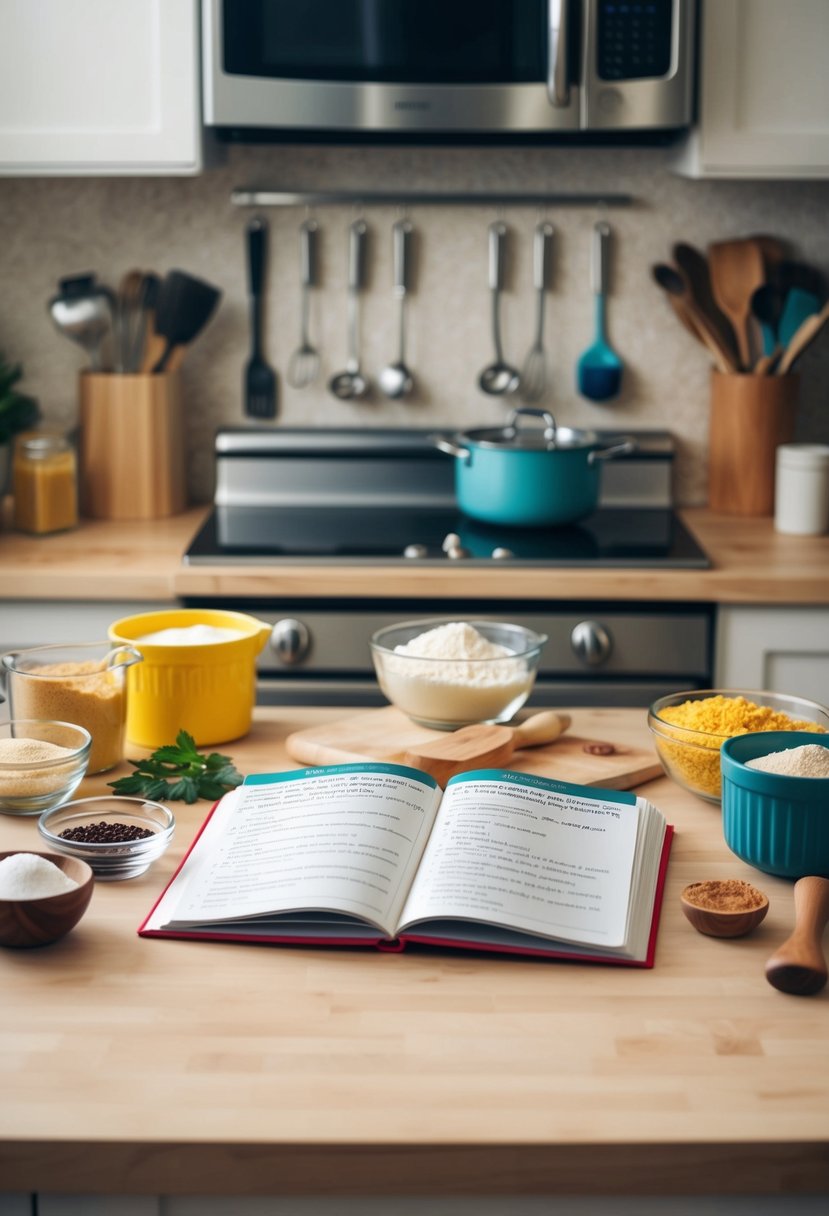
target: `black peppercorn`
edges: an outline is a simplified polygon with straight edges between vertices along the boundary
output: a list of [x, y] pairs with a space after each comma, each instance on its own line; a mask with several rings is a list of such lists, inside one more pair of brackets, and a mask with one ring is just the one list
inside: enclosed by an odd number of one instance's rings
[[115, 822], [99, 822], [67, 829], [60, 833], [61, 838], [82, 843], [123, 843], [143, 839], [153, 835], [152, 830], [138, 826]]

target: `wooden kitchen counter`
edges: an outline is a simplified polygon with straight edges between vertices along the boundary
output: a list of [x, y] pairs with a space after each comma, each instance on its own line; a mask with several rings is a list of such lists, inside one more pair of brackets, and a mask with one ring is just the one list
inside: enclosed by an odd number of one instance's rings
[[688, 508], [679, 513], [713, 562], [709, 570], [566, 568], [471, 567], [461, 564], [426, 566], [413, 561], [395, 566], [295, 563], [265, 566], [182, 566], [181, 557], [207, 510], [202, 506], [166, 520], [129, 523], [86, 521], [75, 531], [47, 537], [30, 537], [8, 530], [0, 531], [0, 600], [171, 600], [191, 596], [289, 598], [391, 596], [408, 599], [433, 599], [445, 596], [513, 600], [611, 599], [625, 601], [681, 601], [732, 604], [829, 605], [829, 536], [791, 536], [775, 533], [771, 518], [749, 519], [714, 514], [705, 508]]
[[[829, 1192], [829, 990], [809, 999], [785, 996], [767, 985], [763, 962], [791, 931], [792, 885], [760, 874], [733, 858], [722, 841], [719, 812], [662, 777], [643, 788], [677, 827], [653, 971], [445, 952], [386, 953], [139, 939], [135, 930], [171, 875], [208, 807], [175, 804], [178, 823], [174, 844], [146, 875], [124, 883], [98, 884], [85, 919], [64, 941], [35, 951], [0, 951], [3, 1001], [0, 1022], [0, 1193], [37, 1191], [229, 1195], [438, 1195], [759, 1193], [785, 1195]], [[727, 941], [700, 937], [682, 917], [678, 893], [689, 881], [728, 876], [749, 878], [769, 894], [767, 921], [749, 938]], [[224, 747], [247, 773], [289, 767], [281, 742], [291, 730], [340, 715], [338, 710], [259, 709], [249, 738]], [[574, 730], [618, 742], [648, 742], [642, 710], [573, 710]], [[0, 816], [0, 849], [40, 847], [35, 821]], [[105, 776], [87, 781], [83, 793], [105, 792]]]

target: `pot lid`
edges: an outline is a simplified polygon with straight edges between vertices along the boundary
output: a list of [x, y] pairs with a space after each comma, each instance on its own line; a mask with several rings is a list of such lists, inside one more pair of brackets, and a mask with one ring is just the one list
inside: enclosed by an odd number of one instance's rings
[[[504, 428], [481, 428], [465, 432], [459, 436], [459, 443], [471, 443], [480, 446], [514, 450], [545, 450], [588, 449], [598, 446], [602, 441], [595, 431], [558, 427], [553, 416], [548, 410], [519, 407], [511, 411]], [[538, 418], [544, 426], [518, 426], [518, 418], [523, 415]]]

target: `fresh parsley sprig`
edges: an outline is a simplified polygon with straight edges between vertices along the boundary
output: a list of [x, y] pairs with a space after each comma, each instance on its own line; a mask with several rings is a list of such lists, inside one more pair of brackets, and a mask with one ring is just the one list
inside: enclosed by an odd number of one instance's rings
[[136, 771], [109, 784], [117, 794], [143, 797], [153, 800], [183, 801], [190, 804], [201, 798], [215, 801], [242, 782], [243, 778], [234, 766], [230, 757], [215, 752], [205, 756], [199, 752], [191, 735], [182, 729], [177, 735], [175, 745], [167, 745], [157, 749], [146, 759], [130, 762]]

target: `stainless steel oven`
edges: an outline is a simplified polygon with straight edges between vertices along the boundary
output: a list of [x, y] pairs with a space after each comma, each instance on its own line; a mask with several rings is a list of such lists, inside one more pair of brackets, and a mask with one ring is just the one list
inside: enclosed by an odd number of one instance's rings
[[[454, 462], [439, 451], [426, 432], [411, 430], [228, 429], [216, 436], [217, 478], [214, 509], [188, 548], [185, 561], [194, 566], [307, 566], [312, 586], [314, 569], [329, 564], [371, 572], [348, 596], [310, 594], [291, 598], [221, 598], [221, 605], [251, 612], [272, 625], [272, 639], [258, 659], [259, 697], [262, 704], [384, 704], [374, 677], [368, 641], [377, 627], [412, 618], [508, 619], [548, 634], [532, 702], [539, 705], [646, 705], [657, 696], [676, 689], [711, 686], [714, 606], [613, 601], [523, 601], [519, 598], [464, 597], [452, 588], [458, 568], [506, 570], [602, 566], [608, 571], [658, 568], [703, 569], [709, 562], [670, 506], [673, 441], [663, 432], [639, 433], [635, 452], [607, 465], [598, 510], [576, 524], [555, 528], [499, 528], [464, 518], [454, 505]], [[394, 570], [403, 567], [440, 572], [444, 593], [430, 600], [401, 594]], [[213, 597], [187, 600], [188, 604], [218, 605]]]
[[662, 133], [687, 128], [693, 117], [696, 44], [696, 0], [301, 0], [202, 0], [204, 113], [207, 124], [236, 138], [412, 139], [425, 136], [469, 139], [568, 138], [611, 132], [621, 137], [636, 132]]

